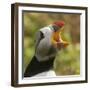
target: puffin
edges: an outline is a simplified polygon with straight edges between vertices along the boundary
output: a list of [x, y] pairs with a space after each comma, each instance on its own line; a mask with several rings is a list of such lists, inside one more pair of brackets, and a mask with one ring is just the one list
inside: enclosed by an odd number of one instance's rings
[[69, 43], [66, 41], [62, 40], [61, 33], [63, 30], [63, 26], [64, 28], [65, 22], [63, 21], [57, 21], [53, 22], [53, 23], [49, 25], [44, 27], [37, 31], [36, 35], [35, 46], [35, 53], [31, 61], [26, 68], [25, 72], [24, 73], [24, 77], [36, 77], [45, 76], [43, 77], [48, 76], [56, 76], [55, 71], [53, 69], [53, 65], [58, 52], [59, 51], [62, 49], [67, 47]]

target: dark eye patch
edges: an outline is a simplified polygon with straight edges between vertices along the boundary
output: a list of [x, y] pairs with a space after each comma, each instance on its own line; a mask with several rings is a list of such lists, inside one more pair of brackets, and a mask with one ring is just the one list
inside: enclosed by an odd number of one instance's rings
[[59, 27], [55, 25], [53, 25], [53, 28], [56, 33], [57, 29], [58, 31], [60, 27]]

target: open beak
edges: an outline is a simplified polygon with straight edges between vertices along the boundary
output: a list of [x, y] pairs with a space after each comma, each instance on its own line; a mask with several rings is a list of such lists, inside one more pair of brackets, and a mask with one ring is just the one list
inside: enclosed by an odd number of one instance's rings
[[63, 40], [61, 36], [62, 30], [63, 32], [64, 27], [61, 27], [63, 28], [59, 28], [61, 29], [53, 33], [52, 40], [52, 41], [54, 44], [57, 43], [57, 47], [64, 48], [68, 46], [69, 44], [69, 42]]

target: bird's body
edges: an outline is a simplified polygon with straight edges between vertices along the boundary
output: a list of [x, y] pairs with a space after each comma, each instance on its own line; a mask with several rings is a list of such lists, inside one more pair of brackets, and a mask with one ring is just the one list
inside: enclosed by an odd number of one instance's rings
[[[45, 76], [47, 72], [48, 73], [50, 71], [52, 71], [54, 73], [52, 69], [53, 69], [53, 64], [57, 53], [59, 49], [60, 49], [67, 46], [68, 44], [69, 43], [65, 42], [61, 39], [60, 32], [58, 29], [58, 27], [51, 25], [48, 26], [43, 28], [39, 30], [36, 36], [36, 41], [35, 54], [32, 59], [25, 71], [24, 76], [24, 77], [39, 76]], [[59, 26], [63, 26], [63, 23], [59, 24], [61, 25], [57, 25]], [[55, 31], [56, 30], [58, 31]]]
[[[53, 67], [53, 65], [55, 57], [57, 51], [56, 48], [53, 47], [51, 39], [52, 38], [53, 30], [52, 32], [53, 27], [52, 30], [50, 25], [49, 27], [45, 27], [41, 29], [40, 29], [39, 33], [38, 31], [36, 37], [37, 37], [36, 42], [36, 46], [35, 55], [32, 59], [27, 68], [24, 74], [25, 77], [30, 77], [36, 75], [34, 76], [38, 76], [41, 75], [39, 76], [44, 76], [45, 75], [46, 76], [47, 71], [51, 70]], [[54, 74], [53, 70], [52, 71]], [[41, 38], [42, 36], [42, 40]], [[39, 75], [37, 75], [38, 73]], [[50, 32], [47, 32], [48, 31]]]

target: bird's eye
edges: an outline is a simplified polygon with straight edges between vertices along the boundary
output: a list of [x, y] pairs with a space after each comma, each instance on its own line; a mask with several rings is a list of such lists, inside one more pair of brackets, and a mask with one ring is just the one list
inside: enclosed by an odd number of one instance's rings
[[55, 32], [59, 30], [60, 27], [59, 27], [55, 25], [53, 25], [53, 28]]

